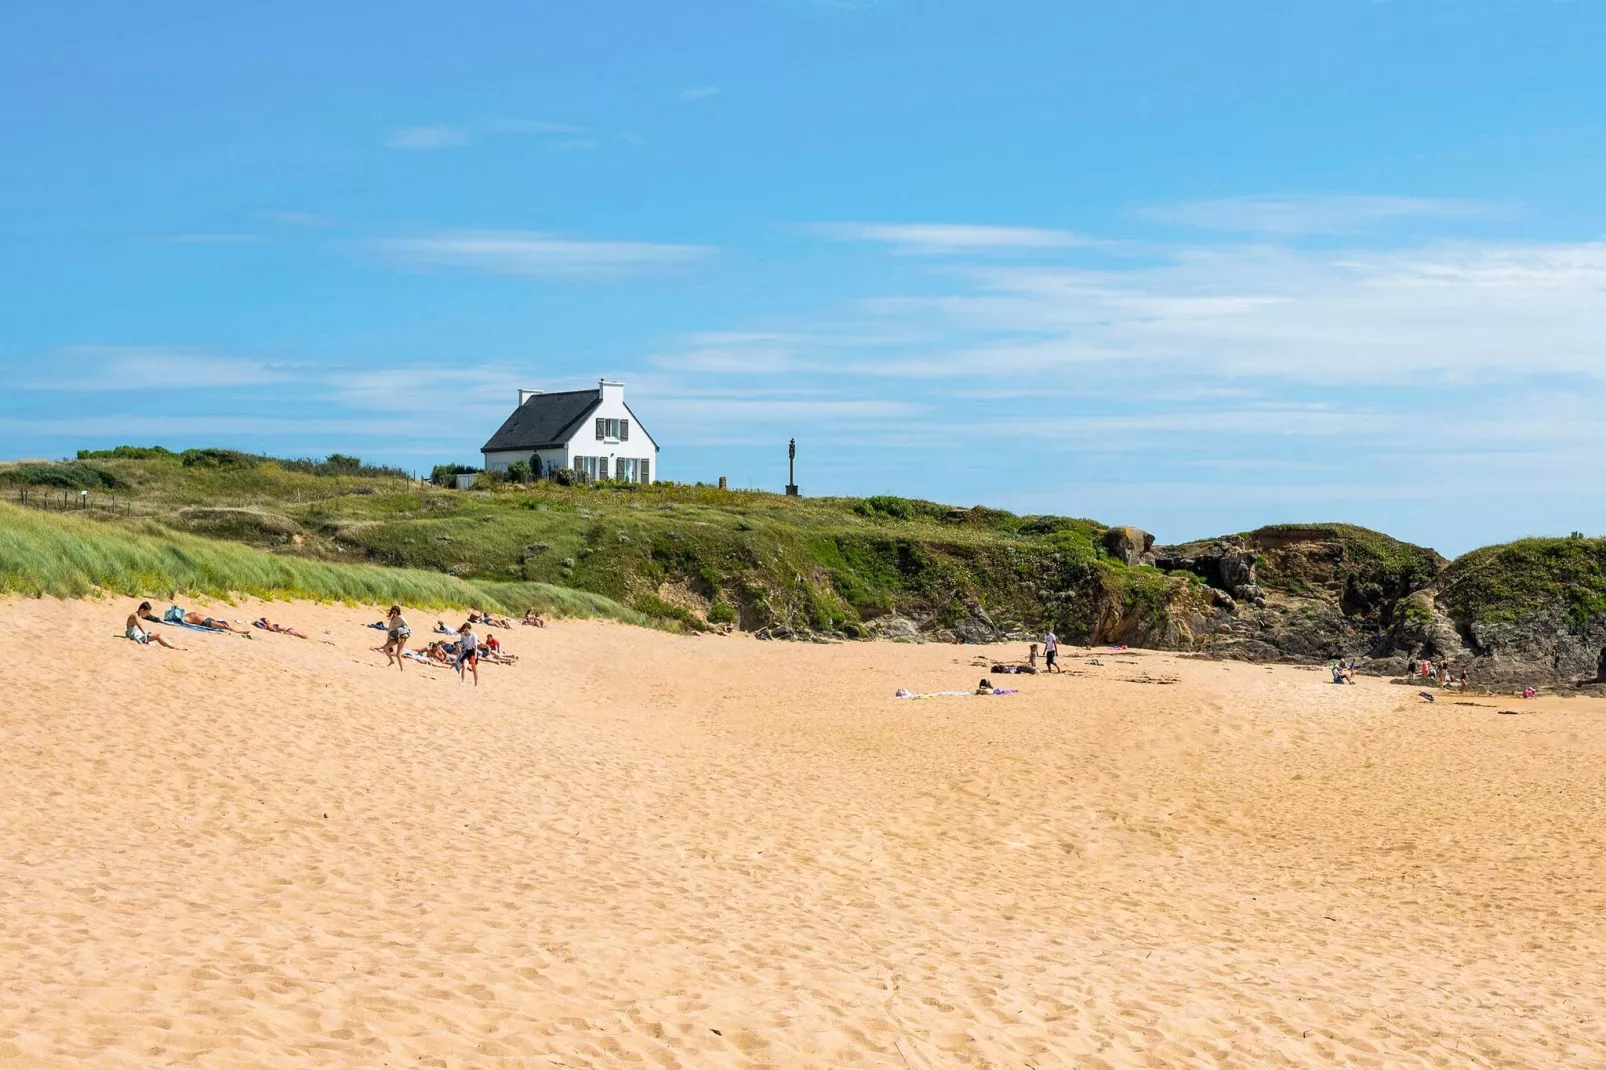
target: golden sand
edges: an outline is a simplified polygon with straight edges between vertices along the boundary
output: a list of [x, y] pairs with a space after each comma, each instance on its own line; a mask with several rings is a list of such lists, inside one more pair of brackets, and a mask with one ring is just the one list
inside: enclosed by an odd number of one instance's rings
[[601, 1067], [1606, 1066], [1606, 703], [1444, 696], [1432, 707], [1384, 680], [1337, 688], [1313, 671], [1071, 649], [1062, 677], [1010, 678], [1020, 696], [891, 701], [892, 691], [974, 687], [976, 648], [876, 644], [810, 645], [674, 636], [578, 621], [505, 633], [521, 664], [484, 667], [478, 690], [440, 669], [385, 670], [366, 611], [280, 603], [268, 612], [315, 637], [234, 638], [168, 630], [183, 652], [138, 648], [119, 637], [128, 603], [8, 601], [0, 616], [0, 1067]]

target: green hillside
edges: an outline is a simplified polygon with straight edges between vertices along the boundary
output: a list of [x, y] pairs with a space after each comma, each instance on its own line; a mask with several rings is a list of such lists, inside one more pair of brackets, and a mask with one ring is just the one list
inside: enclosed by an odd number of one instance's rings
[[361, 563], [447, 575], [493, 590], [504, 584], [542, 584], [601, 596], [662, 621], [696, 629], [727, 624], [860, 637], [894, 617], [914, 618], [925, 628], [970, 634], [1018, 632], [1051, 623], [1069, 636], [1142, 635], [1147, 628], [1165, 629], [1175, 607], [1198, 597], [1199, 579], [1125, 564], [1103, 550], [1104, 525], [1088, 520], [1013, 514], [981, 507], [957, 508], [899, 498], [821, 499], [668, 484], [559, 486], [501, 483], [470, 491], [446, 490], [383, 471], [288, 463], [218, 451], [195, 451], [182, 455], [109, 456], [70, 462], [0, 466], [0, 495], [14, 499], [25, 485], [73, 505], [87, 488], [89, 506], [116, 504], [124, 518], [105, 522], [153, 531], [243, 543], [282, 561]]

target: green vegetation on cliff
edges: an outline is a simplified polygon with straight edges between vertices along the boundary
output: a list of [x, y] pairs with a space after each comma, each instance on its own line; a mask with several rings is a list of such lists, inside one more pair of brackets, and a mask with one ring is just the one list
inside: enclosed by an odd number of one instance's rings
[[1445, 559], [1434, 550], [1401, 541], [1375, 531], [1348, 523], [1268, 525], [1242, 536], [1257, 556], [1257, 580], [1265, 589], [1306, 597], [1336, 597], [1347, 614], [1374, 617], [1413, 591], [1430, 584], [1445, 566]]
[[[377, 472], [355, 474], [216, 451], [125, 456], [111, 454], [56, 465], [0, 466], [0, 485], [84, 478], [90, 468], [134, 519], [179, 533], [250, 544], [279, 561], [361, 562], [453, 576], [481, 585], [540, 584], [589, 592], [687, 628], [734, 621], [746, 628], [781, 626], [860, 636], [868, 623], [897, 614], [939, 629], [1032, 629], [1050, 622], [1068, 636], [1104, 635], [1100, 628], [1145, 628], [1167, 621], [1172, 603], [1197, 598], [1198, 580], [1128, 565], [1106, 554], [1097, 522], [1058, 517], [1023, 517], [983, 507], [960, 509], [902, 498], [820, 499], [667, 484], [578, 486], [497, 484], [463, 493]], [[223, 461], [185, 463], [184, 457], [215, 456]]]
[[1438, 600], [1458, 624], [1467, 625], [1478, 622], [1512, 622], [1533, 611], [1560, 610], [1572, 627], [1581, 628], [1593, 618], [1606, 613], [1606, 539], [1572, 538], [1534, 538], [1475, 550], [1459, 558], [1445, 570], [1438, 585]]
[[610, 617], [640, 623], [645, 619], [607, 599], [583, 592], [527, 583], [474, 583], [431, 572], [323, 562], [278, 556], [237, 544], [171, 532], [147, 520], [129, 523], [87, 515], [51, 513], [0, 503], [0, 593], [80, 597], [98, 590], [133, 596], [205, 595], [221, 598], [239, 595], [377, 604], [397, 602], [420, 607], [482, 608], [520, 614], [531, 605], [557, 615]]

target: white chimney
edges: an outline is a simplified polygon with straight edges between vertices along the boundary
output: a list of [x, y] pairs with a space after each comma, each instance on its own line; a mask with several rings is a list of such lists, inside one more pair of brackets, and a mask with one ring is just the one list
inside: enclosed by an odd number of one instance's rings
[[539, 395], [543, 392], [539, 390], [521, 389], [518, 392], [518, 402], [520, 408], [531, 398]]
[[602, 402], [616, 401], [622, 403], [624, 387], [621, 382], [599, 379], [599, 397]]

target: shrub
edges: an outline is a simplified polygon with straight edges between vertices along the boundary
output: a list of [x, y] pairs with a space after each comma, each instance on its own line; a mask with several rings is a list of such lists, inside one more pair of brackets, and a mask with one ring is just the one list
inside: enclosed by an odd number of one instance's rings
[[707, 619], [712, 623], [719, 624], [736, 622], [737, 617], [736, 610], [730, 603], [723, 600], [718, 600], [712, 603], [707, 614]]
[[554, 469], [551, 474], [552, 480], [560, 486], [569, 487], [577, 485], [583, 481], [583, 477], [572, 468], [563, 467]]
[[506, 473], [509, 480], [520, 483], [529, 483], [534, 475], [530, 463], [523, 460], [517, 460], [510, 463], [507, 467]]
[[231, 469], [250, 469], [260, 467], [268, 458], [231, 449], [211, 448], [185, 450], [179, 457], [184, 467]]
[[125, 483], [113, 473], [97, 465], [74, 461], [62, 463], [26, 463], [0, 471], [0, 482], [33, 487], [53, 487], [61, 489], [84, 490], [115, 489], [123, 487]]
[[95, 450], [81, 449], [76, 452], [78, 460], [107, 459], [151, 460], [171, 458], [176, 455], [162, 446], [141, 447], [122, 445], [110, 449], [104, 450]]

